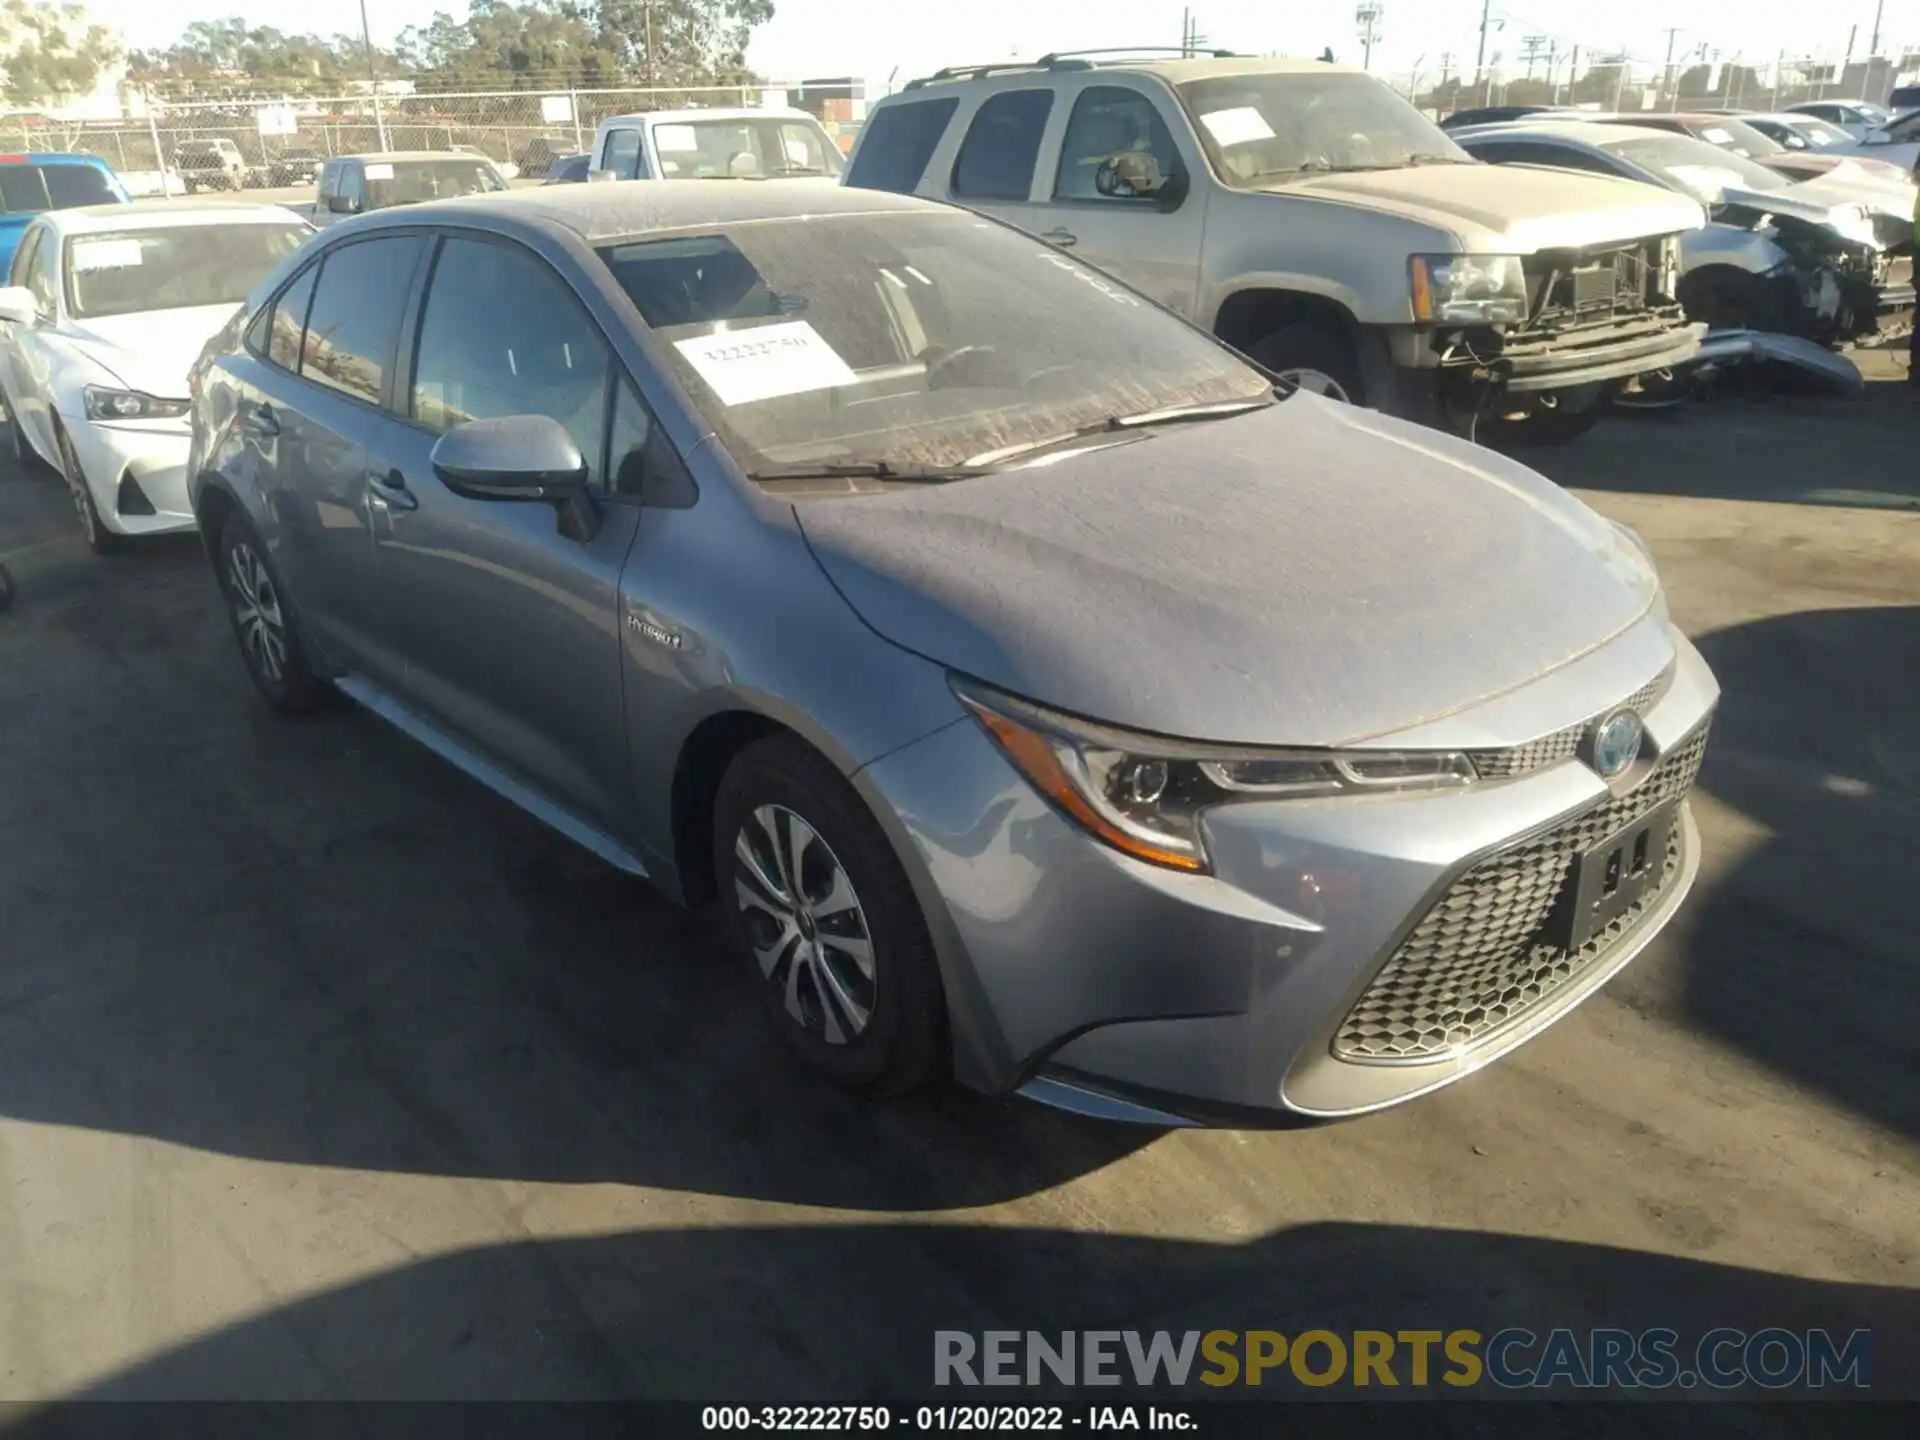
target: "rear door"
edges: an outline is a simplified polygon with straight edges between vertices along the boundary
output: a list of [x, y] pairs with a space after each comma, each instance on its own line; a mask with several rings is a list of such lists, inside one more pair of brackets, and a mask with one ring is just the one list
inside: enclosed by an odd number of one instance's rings
[[[630, 788], [621, 681], [618, 580], [638, 522], [638, 503], [607, 484], [606, 444], [618, 367], [606, 338], [566, 280], [541, 256], [515, 241], [456, 231], [440, 238], [409, 344], [413, 367], [368, 452], [377, 562], [376, 603], [383, 640], [405, 664], [404, 692], [409, 702], [579, 816], [616, 833], [627, 828]], [[430, 456], [440, 435], [465, 420], [543, 414], [563, 424], [589, 465], [600, 523], [586, 539], [563, 535], [553, 504], [471, 500], [448, 489], [434, 473]]]
[[927, 177], [928, 166], [960, 104], [957, 96], [948, 95], [921, 100], [902, 101], [883, 106], [864, 124], [843, 183], [847, 186], [914, 195]]
[[[1085, 79], [1062, 89], [1062, 103], [1070, 107], [1065, 125], [1056, 131], [1041, 178], [1047, 198], [1036, 207], [1035, 228], [1042, 239], [1116, 275], [1182, 316], [1193, 312], [1203, 240], [1207, 187], [1192, 183], [1204, 164], [1187, 127], [1169, 123], [1172, 99], [1122, 76]], [[1177, 204], [1140, 193], [1128, 177], [1157, 175], [1179, 196]]]
[[391, 385], [402, 314], [427, 242], [419, 232], [389, 232], [332, 246], [284, 292], [276, 308], [272, 358], [281, 371], [264, 380], [256, 409], [242, 419], [269, 460], [262, 473], [283, 538], [281, 561], [286, 579], [322, 647], [340, 664], [390, 682], [397, 678], [373, 600], [372, 514], [368, 488], [367, 440], [378, 428]]
[[1023, 88], [995, 92], [984, 99], [972, 115], [944, 181], [945, 199], [1024, 229], [1033, 229], [1034, 207], [1031, 203], [1039, 157], [1054, 103], [1054, 92], [1049, 88]]

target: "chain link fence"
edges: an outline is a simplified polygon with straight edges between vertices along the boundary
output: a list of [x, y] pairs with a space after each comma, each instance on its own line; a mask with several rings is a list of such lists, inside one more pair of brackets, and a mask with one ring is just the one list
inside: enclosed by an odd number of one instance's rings
[[[143, 115], [107, 121], [58, 121], [35, 115], [0, 116], [0, 152], [62, 151], [97, 154], [122, 173], [146, 174], [176, 170], [180, 148], [193, 142], [232, 141], [256, 183], [271, 183], [275, 170], [287, 160], [391, 150], [450, 151], [469, 148], [517, 169], [522, 176], [538, 179], [557, 158], [586, 151], [602, 118], [643, 111], [697, 108], [792, 106], [802, 98], [803, 87], [760, 84], [749, 86], [394, 94], [203, 101], [137, 101], [130, 107]], [[845, 153], [860, 127], [853, 100], [808, 100], [807, 104]]]

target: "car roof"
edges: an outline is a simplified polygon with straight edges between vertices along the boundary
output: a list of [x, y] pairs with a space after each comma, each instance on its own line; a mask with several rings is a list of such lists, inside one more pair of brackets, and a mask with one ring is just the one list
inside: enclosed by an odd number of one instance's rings
[[0, 155], [0, 164], [86, 164], [111, 171], [111, 165], [101, 156], [75, 152], [15, 152]]
[[646, 234], [815, 217], [890, 213], [965, 214], [950, 206], [894, 193], [834, 186], [792, 186], [749, 180], [687, 180], [526, 187], [505, 192], [390, 207], [345, 223], [359, 234], [367, 228], [496, 219], [506, 228], [517, 222], [545, 222], [567, 228], [590, 244]]
[[712, 107], [634, 112], [604, 117], [598, 124], [603, 127], [620, 123], [687, 124], [703, 121], [732, 121], [758, 119], [803, 120], [812, 121], [817, 118], [805, 110], [787, 107]]
[[1603, 148], [1627, 138], [1644, 137], [1672, 139], [1672, 132], [1649, 127], [1589, 120], [1535, 119], [1470, 127], [1452, 133], [1456, 140], [1483, 138], [1533, 138], [1550, 137]]
[[1101, 58], [1098, 51], [1045, 56], [1033, 62], [1014, 61], [950, 67], [908, 83], [902, 91], [878, 102], [883, 105], [924, 88], [1025, 76], [1030, 79], [1033, 73], [1079, 73], [1091, 70], [1154, 74], [1175, 85], [1201, 79], [1264, 75], [1285, 75], [1325, 73], [1359, 75], [1365, 73], [1357, 68], [1319, 60], [1290, 57], [1217, 55], [1209, 57], [1156, 60], [1144, 58]]
[[417, 151], [402, 151], [365, 152], [333, 157], [334, 160], [353, 160], [363, 162], [383, 163], [441, 161], [457, 158], [490, 158], [483, 155], [464, 151]]
[[117, 231], [169, 227], [260, 223], [307, 224], [299, 215], [281, 206], [236, 202], [224, 204], [203, 204], [152, 200], [118, 204], [96, 205], [42, 212], [42, 218], [64, 234], [80, 234], [108, 230]]

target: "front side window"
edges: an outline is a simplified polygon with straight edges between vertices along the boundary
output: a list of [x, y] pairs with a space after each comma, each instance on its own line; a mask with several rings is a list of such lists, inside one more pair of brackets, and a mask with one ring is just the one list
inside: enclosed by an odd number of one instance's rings
[[770, 220], [730, 231], [611, 244], [598, 252], [662, 343], [669, 362], [737, 461], [749, 472], [793, 464], [872, 462], [949, 466], [1116, 417], [1183, 405], [1256, 400], [1271, 394], [1271, 383], [1226, 349], [1138, 295], [1029, 236], [962, 210]]
[[1364, 75], [1312, 72], [1271, 72], [1193, 80], [1177, 87], [1209, 161], [1222, 183], [1246, 190], [1315, 173], [1397, 169], [1423, 163], [1471, 163], [1471, 156], [1412, 105], [1384, 85]]
[[448, 159], [412, 162], [368, 163], [364, 166], [365, 206], [369, 210], [503, 190], [505, 186], [497, 171], [485, 160]]
[[976, 112], [955, 162], [951, 184], [952, 193], [957, 197], [987, 201], [1026, 201], [1029, 197], [1040, 145], [1053, 99], [1052, 91], [1030, 89], [1003, 92], [989, 97]]
[[69, 236], [65, 242], [63, 263], [69, 314], [84, 319], [149, 311], [239, 303], [311, 233], [308, 227], [262, 224], [157, 227]]
[[409, 412], [416, 421], [439, 433], [470, 420], [532, 414], [546, 415], [562, 424], [587, 462], [592, 481], [599, 481], [611, 358], [607, 344], [571, 290], [544, 260], [518, 246], [450, 237], [443, 244], [434, 268], [420, 325]]
[[1784, 147], [1752, 126], [1731, 118], [1709, 122], [1699, 128], [1698, 137], [1716, 146], [1750, 159], [1781, 153]]
[[958, 105], [957, 96], [938, 99], [900, 103], [881, 109], [866, 124], [866, 132], [862, 137], [845, 181], [846, 185], [909, 195], [914, 192]]
[[[1150, 200], [1158, 185], [1184, 171], [1168, 127], [1153, 101], [1141, 92], [1125, 87], [1095, 86], [1080, 93], [1068, 121], [1054, 193], [1056, 200], [1101, 201]], [[1143, 186], [1139, 177], [1151, 182]]]
[[608, 134], [601, 166], [621, 179], [639, 179], [643, 137], [638, 129], [616, 129]]
[[660, 161], [661, 179], [838, 176], [843, 168], [837, 147], [812, 123], [769, 117], [656, 123], [652, 128], [653, 145]]
[[418, 236], [404, 235], [354, 242], [333, 248], [324, 256], [306, 324], [300, 372], [303, 377], [371, 403], [378, 403], [422, 241]]
[[0, 165], [0, 213], [29, 214], [114, 202], [119, 199], [106, 172], [91, 164], [63, 164], [9, 163]]

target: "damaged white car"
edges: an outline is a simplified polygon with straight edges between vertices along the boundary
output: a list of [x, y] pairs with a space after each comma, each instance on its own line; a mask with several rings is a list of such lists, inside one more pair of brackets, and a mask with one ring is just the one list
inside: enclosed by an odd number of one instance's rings
[[1912, 234], [1915, 194], [1913, 185], [1861, 185], [1833, 176], [1794, 182], [1751, 160], [1698, 139], [1649, 128], [1554, 120], [1479, 127], [1453, 134], [1457, 144], [1489, 162], [1591, 171], [1654, 183], [1692, 196], [1708, 206], [1713, 223], [1682, 236], [1679, 296], [1691, 316], [1717, 330], [1747, 330], [1795, 335], [1829, 346], [1854, 341], [1913, 315]]

